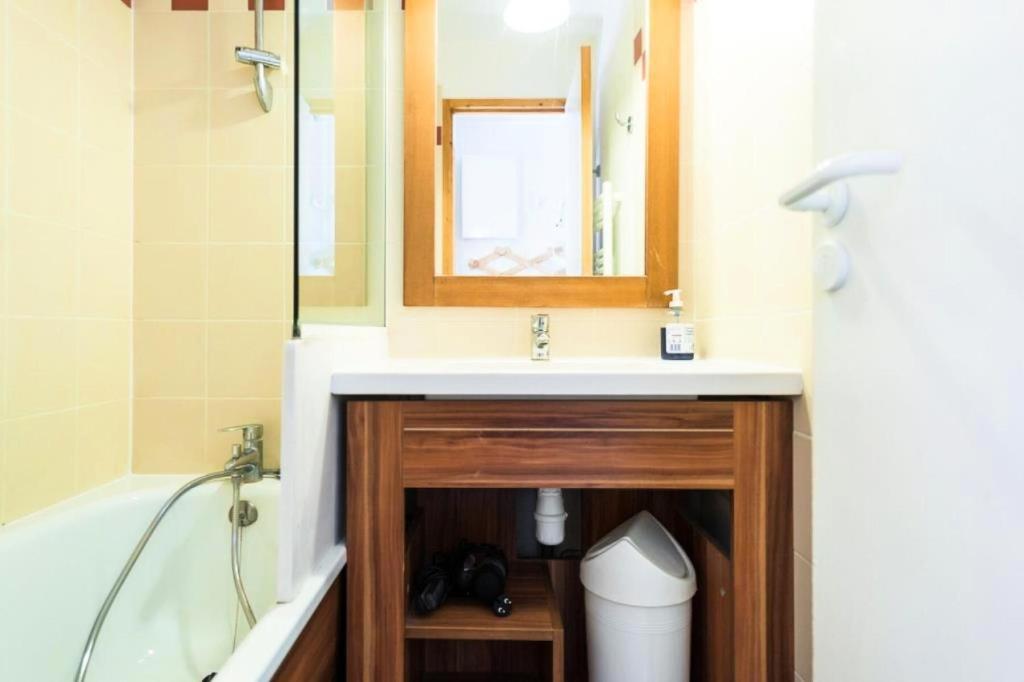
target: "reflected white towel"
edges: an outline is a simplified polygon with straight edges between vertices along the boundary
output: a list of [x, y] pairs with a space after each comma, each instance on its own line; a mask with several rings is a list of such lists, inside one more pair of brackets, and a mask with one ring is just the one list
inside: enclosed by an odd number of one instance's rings
[[463, 239], [512, 239], [518, 236], [519, 217], [520, 177], [517, 159], [503, 156], [467, 154], [461, 157], [459, 198], [460, 206], [460, 233]]

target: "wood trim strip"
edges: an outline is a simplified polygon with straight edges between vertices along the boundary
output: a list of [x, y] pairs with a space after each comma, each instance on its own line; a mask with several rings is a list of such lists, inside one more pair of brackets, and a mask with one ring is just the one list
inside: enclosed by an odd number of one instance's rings
[[485, 113], [561, 113], [565, 111], [566, 102], [565, 98], [518, 98], [514, 99], [504, 98], [478, 98], [474, 99], [447, 99], [443, 100], [445, 106], [455, 113], [473, 112]]
[[464, 401], [441, 400], [405, 403], [403, 410], [403, 424], [406, 431], [417, 429], [498, 429], [502, 430], [541, 429], [560, 431], [618, 429], [623, 430], [712, 430], [729, 431], [733, 430], [734, 404], [730, 402], [707, 401], [551, 400], [482, 400]]
[[403, 248], [404, 304], [408, 306], [431, 306], [436, 304], [434, 280], [435, 276], [435, 177], [436, 147], [434, 138], [436, 125], [436, 0], [405, 0], [404, 79], [404, 243]]
[[403, 432], [458, 433], [468, 432], [473, 433], [732, 433], [733, 429], [673, 429], [667, 428], [663, 429], [641, 428], [503, 428], [499, 427], [487, 428], [440, 428], [423, 427], [419, 428], [405, 428]]
[[794, 617], [793, 608], [792, 453], [792, 403], [788, 401], [735, 403], [735, 476], [732, 556], [734, 581], [734, 638], [736, 679], [754, 682], [775, 682], [792, 678], [794, 662], [793, 639]]
[[347, 415], [346, 483], [347, 541], [348, 557], [347, 674], [345, 679], [351, 682], [375, 682], [381, 680], [402, 680], [404, 675], [404, 598], [405, 505], [401, 477], [401, 402], [356, 402], [349, 404]]
[[[172, 11], [209, 11], [209, 0], [171, 0], [171, 7]], [[264, 0], [264, 11], [282, 11], [286, 10], [286, 0]], [[248, 0], [247, 8], [250, 11], [254, 10], [254, 0]], [[121, 0], [127, 7], [132, 7], [132, 0]], [[237, 0], [241, 10], [241, 4], [242, 0]], [[362, 9], [362, 0], [360, 0], [360, 9]]]
[[207, 11], [209, 8], [209, 4], [208, 0], [172, 0], [171, 5], [171, 9], [174, 11]]
[[594, 232], [594, 178], [593, 174], [594, 162], [593, 97], [592, 68], [592, 53], [591, 46], [585, 45], [580, 48], [581, 74], [581, 139], [581, 221], [581, 275], [586, 276], [593, 276], [594, 246], [593, 242]]
[[[647, 88], [648, 96], [648, 109], [646, 193], [646, 217], [647, 225], [645, 245], [646, 257], [646, 300], [648, 307], [664, 307], [664, 291], [679, 287], [680, 149], [680, 71], [681, 41], [688, 38], [681, 35], [681, 0], [650, 0], [650, 51]], [[685, 107], [692, 108], [692, 103], [686, 102]]]
[[646, 308], [647, 277], [618, 277], [612, 278], [578, 277], [469, 277], [440, 276], [432, 279], [433, 306], [496, 307], [509, 306], [527, 308], [566, 308], [587, 307]]
[[340, 576], [329, 589], [326, 594], [273, 677], [273, 682], [327, 682], [336, 678], [340, 663], [339, 658], [339, 647], [344, 637], [339, 627], [344, 617], [344, 602]]
[[469, 431], [463, 432], [413, 431], [405, 433], [403, 440], [403, 485], [408, 488], [461, 488], [474, 487], [523, 488], [546, 487], [668, 489], [727, 489], [733, 486], [733, 437], [726, 433], [659, 432], [557, 432]]

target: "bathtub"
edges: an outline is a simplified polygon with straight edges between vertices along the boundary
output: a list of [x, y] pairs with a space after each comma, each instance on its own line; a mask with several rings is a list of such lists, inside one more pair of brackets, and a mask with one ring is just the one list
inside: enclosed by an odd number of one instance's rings
[[[243, 497], [257, 505], [259, 520], [242, 531], [242, 576], [258, 622], [251, 634], [237, 603], [230, 567], [230, 483], [216, 482], [195, 489], [179, 501], [159, 527], [124, 586], [107, 619], [89, 669], [88, 681], [196, 682], [217, 671], [217, 682], [257, 682], [270, 679], [344, 564], [344, 546], [340, 546], [307, 578], [289, 604], [276, 604], [279, 481], [268, 479], [242, 488]], [[71, 681], [95, 615], [130, 551], [160, 505], [190, 476], [130, 476], [0, 529], [0, 680]]]

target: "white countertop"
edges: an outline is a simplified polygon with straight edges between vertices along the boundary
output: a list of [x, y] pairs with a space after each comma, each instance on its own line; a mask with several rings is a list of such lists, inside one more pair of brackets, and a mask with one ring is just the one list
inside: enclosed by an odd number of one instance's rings
[[449, 360], [389, 359], [342, 363], [332, 375], [331, 390], [334, 395], [361, 396], [386, 395], [394, 396], [465, 397], [668, 397], [729, 396], [798, 396], [803, 390], [801, 373], [796, 369], [736, 361], [718, 360], [664, 361], [659, 359], [607, 358], [558, 359], [547, 362], [533, 362], [527, 359], [498, 359]]

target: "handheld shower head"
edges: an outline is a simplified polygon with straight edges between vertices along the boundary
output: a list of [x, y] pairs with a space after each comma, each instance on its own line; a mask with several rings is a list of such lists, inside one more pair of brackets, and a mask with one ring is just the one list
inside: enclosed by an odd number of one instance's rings
[[272, 110], [274, 97], [274, 93], [273, 88], [266, 75], [266, 66], [261, 64], [257, 64], [253, 80], [254, 86], [259, 103], [264, 112], [268, 113]]
[[257, 0], [254, 4], [255, 20], [255, 48], [236, 47], [235, 53], [236, 61], [255, 66], [255, 72], [253, 82], [257, 97], [263, 111], [269, 113], [273, 105], [273, 88], [267, 77], [267, 69], [276, 69], [281, 67], [282, 61], [280, 56], [264, 49], [264, 31], [263, 0]]

